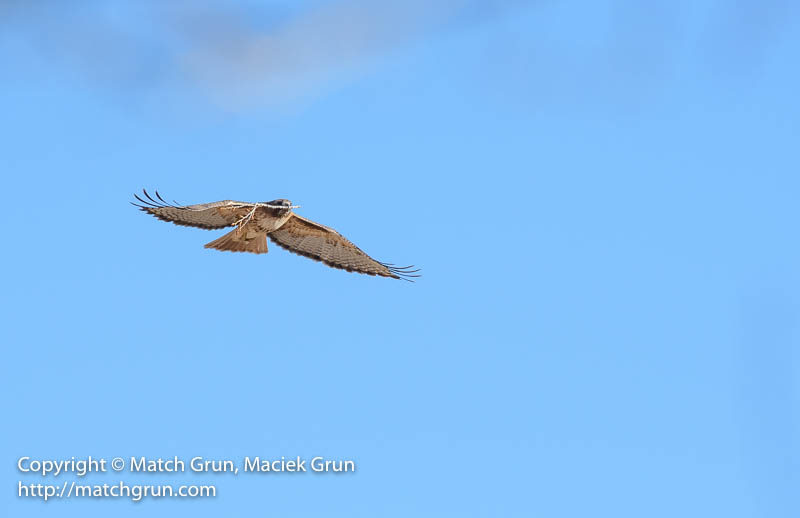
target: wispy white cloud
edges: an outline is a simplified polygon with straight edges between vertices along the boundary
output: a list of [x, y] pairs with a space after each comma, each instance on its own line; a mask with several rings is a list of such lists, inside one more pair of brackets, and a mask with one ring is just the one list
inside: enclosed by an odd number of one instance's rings
[[22, 36], [44, 55], [94, 78], [125, 86], [164, 82], [173, 82], [199, 89], [215, 101], [228, 108], [279, 105], [322, 94], [335, 84], [357, 77], [375, 57], [459, 21], [474, 21], [525, 2], [521, 0], [416, 0], [373, 2], [362, 0], [344, 0], [319, 4], [291, 13], [251, 5], [238, 7], [214, 2], [140, 2], [123, 16], [107, 4], [90, 1], [77, 8], [53, 1], [25, 2], [18, 0], [0, 0], [0, 23]]

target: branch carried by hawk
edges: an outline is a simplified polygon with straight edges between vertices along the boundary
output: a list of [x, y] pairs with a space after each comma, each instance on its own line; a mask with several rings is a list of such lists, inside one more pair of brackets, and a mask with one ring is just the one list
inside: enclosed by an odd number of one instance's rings
[[376, 261], [335, 230], [293, 213], [291, 209], [298, 208], [285, 199], [254, 203], [227, 200], [204, 204], [186, 205], [166, 202], [156, 190], [154, 198], [143, 189], [144, 198], [134, 194], [138, 203], [130, 202], [135, 206], [163, 221], [171, 222], [177, 225], [196, 227], [208, 230], [235, 227], [232, 231], [213, 241], [207, 243], [205, 247], [224, 251], [260, 253], [268, 253], [267, 238], [286, 250], [322, 262], [331, 267], [359, 273], [408, 280], [419, 276], [413, 266], [401, 267]]

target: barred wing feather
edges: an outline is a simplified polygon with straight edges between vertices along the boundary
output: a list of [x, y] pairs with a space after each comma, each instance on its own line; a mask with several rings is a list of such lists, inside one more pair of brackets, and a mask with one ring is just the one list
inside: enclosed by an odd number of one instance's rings
[[292, 252], [321, 262], [332, 267], [365, 274], [409, 280], [414, 277], [418, 277], [412, 267], [398, 267], [377, 261], [373, 259], [335, 230], [294, 214], [281, 228], [268, 234], [269, 238], [278, 245]]
[[163, 221], [171, 222], [177, 225], [195, 227], [205, 229], [218, 229], [228, 227], [233, 225], [249, 212], [253, 205], [245, 202], [239, 202], [231, 200], [227, 200], [210, 203], [184, 206], [183, 205], [166, 203], [156, 190], [154, 198], [143, 189], [144, 198], [134, 194], [139, 203], [131, 203], [144, 211]]

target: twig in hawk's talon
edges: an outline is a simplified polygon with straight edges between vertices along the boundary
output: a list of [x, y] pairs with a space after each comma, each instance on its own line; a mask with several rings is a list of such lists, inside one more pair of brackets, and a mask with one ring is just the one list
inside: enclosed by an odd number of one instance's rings
[[[235, 222], [234, 225], [240, 228], [247, 224], [253, 216], [255, 212], [258, 207], [265, 207], [275, 209], [288, 209], [300, 208], [300, 206], [298, 205], [285, 206], [281, 205], [274, 205], [263, 203], [254, 203], [251, 210], [244, 216]], [[248, 206], [243, 204], [238, 206]]]
[[254, 205], [252, 209], [244, 216], [237, 221], [234, 225], [238, 226], [239, 230], [240, 229], [246, 224], [247, 224], [254, 214], [256, 209], [258, 208], [258, 205]]

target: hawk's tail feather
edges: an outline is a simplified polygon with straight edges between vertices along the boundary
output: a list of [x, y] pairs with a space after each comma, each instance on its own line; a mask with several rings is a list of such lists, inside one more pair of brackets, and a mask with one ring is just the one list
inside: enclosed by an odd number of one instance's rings
[[266, 234], [249, 231], [245, 229], [239, 229], [237, 228], [215, 240], [206, 244], [204, 248], [213, 248], [221, 251], [244, 252], [249, 252], [259, 254], [268, 252]]

